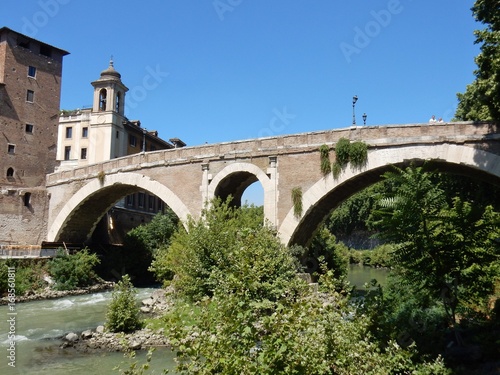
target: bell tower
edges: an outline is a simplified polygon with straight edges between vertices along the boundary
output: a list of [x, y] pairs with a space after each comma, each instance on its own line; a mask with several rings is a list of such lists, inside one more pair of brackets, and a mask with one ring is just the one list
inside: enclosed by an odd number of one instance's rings
[[103, 161], [126, 155], [126, 133], [124, 132], [123, 123], [126, 119], [124, 114], [125, 106], [125, 95], [128, 89], [121, 81], [121, 74], [115, 70], [113, 61], [111, 58], [108, 68], [102, 71], [99, 78], [91, 83], [94, 88], [94, 93], [90, 124], [92, 130], [89, 135], [92, 150], [89, 153], [89, 161], [90, 163]]

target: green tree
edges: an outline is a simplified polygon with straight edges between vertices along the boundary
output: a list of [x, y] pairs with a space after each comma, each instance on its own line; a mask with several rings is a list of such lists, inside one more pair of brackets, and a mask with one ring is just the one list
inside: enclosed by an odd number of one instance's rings
[[99, 280], [94, 268], [100, 261], [96, 254], [90, 253], [88, 249], [85, 248], [73, 254], [67, 254], [64, 250], [60, 249], [57, 253], [56, 257], [50, 261], [48, 267], [50, 275], [54, 278], [55, 284], [55, 288], [59, 290], [69, 290], [90, 285]]
[[445, 191], [436, 182], [435, 173], [426, 171], [423, 167], [411, 168], [385, 173], [384, 178], [392, 180], [397, 188], [393, 194], [379, 197], [377, 210], [372, 213], [371, 223], [379, 230], [382, 237], [395, 244], [393, 258], [399, 268], [402, 279], [417, 290], [425, 290], [430, 296], [441, 300], [447, 313], [450, 325], [455, 328], [457, 321], [457, 308], [464, 314], [469, 303], [479, 304], [493, 293], [494, 284], [499, 275], [499, 258], [500, 214], [494, 211], [491, 206], [474, 208], [471, 203], [463, 201], [456, 196], [449, 205]]
[[[185, 317], [186, 304], [176, 304], [167, 319], [167, 334], [178, 357], [178, 373], [183, 374], [346, 374], [378, 374], [401, 373], [426, 374], [448, 374], [442, 361], [420, 364], [413, 362], [414, 348], [406, 351], [391, 341], [383, 350], [369, 332], [369, 322], [364, 314], [358, 315], [347, 297], [339, 294], [327, 287], [322, 293], [312, 293], [310, 287], [296, 275], [297, 262], [287, 248], [281, 244], [275, 233], [269, 228], [246, 221], [246, 214], [229, 211], [225, 203], [218, 203], [208, 212], [182, 238], [185, 257], [175, 258], [186, 266], [177, 264], [175, 268], [183, 272], [179, 277], [195, 282], [193, 275], [205, 275], [205, 280], [212, 279], [208, 286], [201, 289], [207, 292], [198, 301], [199, 315], [188, 322]], [[209, 237], [209, 243], [222, 236], [222, 243], [207, 257], [210, 261], [201, 261], [198, 252], [186, 251], [189, 244], [209, 246], [203, 238]], [[326, 272], [320, 279], [325, 286], [334, 286], [333, 274]], [[198, 267], [208, 267], [210, 272], [200, 273]], [[221, 232], [227, 222], [226, 234]], [[203, 237], [195, 229], [203, 230]], [[178, 239], [174, 239], [172, 246], [176, 244]]]
[[476, 77], [475, 81], [468, 85], [465, 92], [457, 94], [459, 102], [457, 108], [455, 116], [457, 120], [469, 120], [473, 121], [486, 120], [500, 120], [500, 10], [497, 0], [476, 0], [472, 10], [474, 18], [486, 26], [483, 30], [475, 30], [476, 42], [474, 43], [481, 44], [481, 50], [479, 54], [475, 59], [478, 68], [474, 71]]
[[231, 253], [236, 245], [240, 243], [238, 239], [247, 232], [263, 228], [263, 220], [262, 209], [251, 206], [245, 206], [241, 208], [232, 207], [230, 198], [223, 202], [218, 198], [211, 202], [211, 207], [206, 206], [198, 220], [188, 219], [186, 232], [182, 227], [173, 235], [171, 244], [168, 248], [163, 247], [156, 253], [150, 269], [152, 270], [160, 281], [168, 281], [175, 273], [175, 277], [172, 282], [178, 292], [189, 298], [197, 300], [207, 295], [211, 295], [218, 281], [215, 275], [216, 271], [223, 270], [229, 267]]
[[140, 310], [136, 300], [136, 292], [132, 284], [128, 275], [124, 275], [122, 279], [117, 284], [112, 293], [112, 301], [111, 301], [106, 314], [106, 326], [109, 331], [114, 332], [130, 332], [142, 327], [142, 323], [139, 316]]

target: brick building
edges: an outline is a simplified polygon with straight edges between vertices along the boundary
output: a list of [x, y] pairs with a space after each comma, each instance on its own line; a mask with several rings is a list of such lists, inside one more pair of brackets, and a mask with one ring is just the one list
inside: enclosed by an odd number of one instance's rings
[[48, 197], [45, 188], [45, 175], [54, 171], [57, 165], [56, 156], [63, 58], [68, 52], [19, 33], [3, 26], [0, 30], [0, 216], [0, 246], [15, 244], [39, 244], [45, 238]]

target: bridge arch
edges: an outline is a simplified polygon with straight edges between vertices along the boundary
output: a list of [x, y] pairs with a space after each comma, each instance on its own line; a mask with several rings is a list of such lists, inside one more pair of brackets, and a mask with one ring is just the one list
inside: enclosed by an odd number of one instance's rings
[[304, 192], [302, 199], [303, 213], [299, 219], [295, 216], [292, 207], [286, 215], [278, 230], [282, 242], [288, 245], [295, 244], [306, 245], [310, 239], [313, 233], [330, 212], [348, 197], [380, 180], [383, 173], [390, 169], [390, 165], [401, 166], [408, 165], [412, 162], [432, 161], [438, 169], [443, 171], [477, 177], [481, 179], [487, 178], [492, 183], [500, 186], [500, 156], [490, 152], [462, 145], [439, 144], [432, 146], [416, 146], [401, 148], [374, 150], [370, 150], [368, 154], [368, 161], [364, 168], [355, 170], [348, 167], [335, 179], [330, 175], [321, 179]]
[[171, 208], [184, 224], [191, 213], [181, 200], [169, 189], [161, 183], [141, 174], [135, 173], [117, 173], [104, 176], [104, 180], [95, 179], [85, 185], [74, 194], [62, 208], [49, 229], [47, 239], [50, 243], [63, 241], [77, 243], [84, 243], [89, 239], [95, 227], [104, 214], [121, 198], [133, 193], [145, 190], [155, 195]]
[[255, 164], [239, 162], [228, 165], [215, 175], [208, 185], [206, 200], [209, 201], [215, 197], [219, 197], [224, 200], [231, 194], [237, 207], [241, 205], [241, 199], [245, 189], [258, 180], [262, 186], [264, 194], [264, 217], [270, 222], [274, 224], [276, 221], [276, 189], [274, 168], [268, 175]]

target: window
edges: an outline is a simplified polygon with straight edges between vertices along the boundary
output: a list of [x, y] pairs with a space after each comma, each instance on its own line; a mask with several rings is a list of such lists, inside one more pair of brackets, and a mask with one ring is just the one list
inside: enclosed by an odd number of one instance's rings
[[88, 136], [88, 127], [83, 127], [82, 130], [82, 138], [87, 138]]
[[150, 147], [150, 151], [156, 151], [157, 150], [156, 146], [151, 144]]
[[6, 176], [9, 177], [13, 177], [14, 175], [14, 169], [11, 167], [10, 166], [7, 170], [7, 172]]
[[145, 194], [143, 193], [138, 193], [138, 205], [140, 208], [144, 208], [145, 198]]
[[148, 206], [149, 210], [153, 211], [152, 210], [154, 209], [154, 205], [155, 197], [151, 195], [148, 195]]
[[34, 101], [34, 91], [31, 90], [27, 90], [27, 92], [26, 101], [29, 102], [33, 103]]
[[36, 78], [36, 71], [37, 71], [36, 67], [32, 66], [29, 66], [28, 69], [28, 77]]
[[130, 135], [129, 138], [129, 140], [130, 146], [135, 147], [136, 147], [137, 143], [137, 139], [134, 135]]
[[66, 137], [67, 139], [71, 139], [72, 137], [72, 127], [66, 127]]
[[65, 146], [64, 155], [64, 160], [70, 160], [71, 154], [71, 146]]
[[34, 126], [31, 124], [26, 124], [25, 127], [25, 132], [30, 134], [34, 134], [33, 133]]
[[52, 50], [50, 46], [43, 44], [41, 44], [40, 47], [40, 54], [45, 56], [47, 57], [51, 57], [52, 53]]
[[99, 110], [102, 111], [106, 111], [107, 89], [101, 89], [99, 93]]
[[81, 151], [81, 159], [86, 160], [87, 158], [87, 148], [82, 148]]
[[116, 139], [119, 139], [119, 131], [116, 131]]
[[126, 200], [126, 204], [129, 206], [134, 206], [135, 202], [135, 195], [128, 195]]
[[8, 144], [8, 153], [10, 154], [14, 154], [15, 152], [15, 145], [11, 144]]
[[28, 192], [24, 194], [24, 206], [29, 207], [30, 207], [31, 203], [31, 193]]

